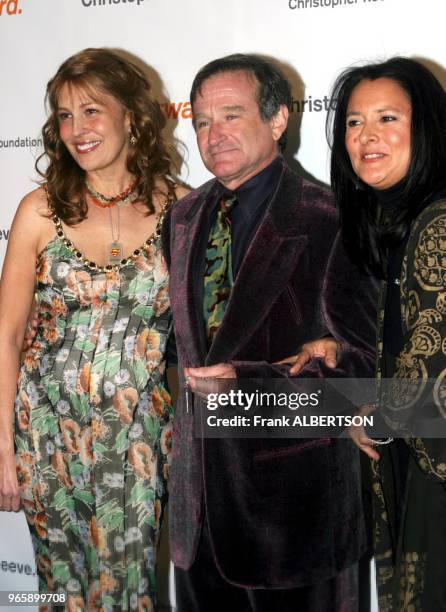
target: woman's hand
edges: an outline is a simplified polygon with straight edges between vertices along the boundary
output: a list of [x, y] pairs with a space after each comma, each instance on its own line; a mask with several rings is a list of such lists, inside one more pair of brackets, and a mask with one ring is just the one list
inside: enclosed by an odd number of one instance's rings
[[[359, 449], [362, 451], [372, 459], [377, 460], [381, 457], [374, 447], [375, 442], [367, 436], [363, 425], [356, 426], [352, 426], [348, 428], [347, 432], [349, 436]], [[375, 406], [371, 405], [366, 405], [361, 408], [359, 414], [361, 416], [367, 416], [375, 410]]]
[[20, 491], [17, 477], [15, 457], [13, 453], [0, 454], [0, 511], [18, 511], [20, 508]]
[[297, 375], [305, 365], [313, 359], [318, 358], [323, 359], [326, 366], [331, 368], [335, 368], [337, 364], [337, 355], [340, 345], [333, 337], [326, 337], [306, 343], [302, 346], [300, 351], [295, 355], [286, 358], [276, 363], [279, 364], [292, 364], [290, 371], [290, 375]]

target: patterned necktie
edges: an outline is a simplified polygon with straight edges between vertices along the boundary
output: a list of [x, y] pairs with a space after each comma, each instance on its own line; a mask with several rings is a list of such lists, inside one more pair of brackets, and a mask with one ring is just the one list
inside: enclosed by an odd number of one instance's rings
[[233, 284], [231, 244], [231, 222], [230, 213], [237, 201], [235, 195], [225, 195], [220, 202], [215, 221], [210, 231], [206, 251], [206, 267], [204, 277], [204, 287], [203, 310], [207, 336], [209, 343], [212, 343], [213, 338], [223, 318], [227, 303]]

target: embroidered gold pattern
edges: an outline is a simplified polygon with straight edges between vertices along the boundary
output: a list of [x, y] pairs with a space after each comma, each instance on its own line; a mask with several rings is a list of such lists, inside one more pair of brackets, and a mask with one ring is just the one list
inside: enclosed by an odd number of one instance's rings
[[424, 441], [422, 438], [411, 438], [406, 440], [406, 441], [409, 446], [416, 454], [420, 466], [425, 472], [430, 473], [436, 476], [441, 480], [446, 480], [446, 463], [442, 462], [437, 464], [434, 458], [430, 457]]
[[407, 302], [404, 309], [403, 316], [403, 322], [404, 320], [408, 329], [412, 329], [416, 324], [418, 320], [420, 308], [419, 298], [417, 292], [411, 290], [408, 295]]
[[378, 604], [380, 612], [393, 612], [392, 603], [392, 598], [391, 594], [385, 594], [387, 595], [383, 595], [378, 598]]
[[444, 288], [446, 284], [446, 215], [439, 215], [432, 220], [421, 233], [415, 253], [415, 277], [422, 288], [428, 291], [437, 290]]
[[422, 606], [420, 598], [424, 590], [424, 576], [426, 560], [426, 555], [416, 552], [406, 552], [401, 565], [400, 584], [400, 605], [399, 609], [409, 612], [417, 612], [422, 610]]

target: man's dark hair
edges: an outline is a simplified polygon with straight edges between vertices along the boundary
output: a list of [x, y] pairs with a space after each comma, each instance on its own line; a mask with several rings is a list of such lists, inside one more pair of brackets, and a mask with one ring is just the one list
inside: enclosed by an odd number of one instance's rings
[[[220, 73], [229, 72], [243, 71], [255, 77], [258, 88], [257, 99], [260, 115], [263, 121], [267, 121], [277, 113], [283, 104], [291, 111], [292, 99], [291, 88], [288, 81], [279, 69], [270, 62], [260, 56], [253, 54], [233, 54], [212, 61], [199, 70], [193, 82], [190, 94], [190, 101], [193, 106], [204, 82], [210, 77]], [[279, 150], [284, 151], [287, 140], [287, 128], [278, 140]]]
[[[429, 70], [417, 61], [403, 57], [395, 57], [383, 62], [348, 68], [338, 78], [334, 84], [327, 121], [327, 136], [331, 150], [331, 186], [340, 211], [340, 216], [346, 248], [353, 260], [361, 263], [363, 268], [382, 278], [386, 277], [388, 250], [399, 243], [407, 236], [411, 223], [439, 191], [444, 189], [446, 180], [446, 94], [441, 84]], [[386, 218], [384, 223], [378, 197], [373, 189], [358, 179], [352, 167], [345, 143], [346, 119], [348, 104], [355, 87], [362, 81], [374, 81], [382, 78], [391, 79], [403, 89], [409, 99], [412, 111], [411, 126], [411, 151], [409, 167], [404, 180], [404, 190], [399, 202], [390, 212], [386, 210]]]

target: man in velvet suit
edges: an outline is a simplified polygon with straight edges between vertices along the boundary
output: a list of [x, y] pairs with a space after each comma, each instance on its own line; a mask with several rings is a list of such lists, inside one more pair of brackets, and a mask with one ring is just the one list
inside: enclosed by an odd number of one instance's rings
[[[196, 389], [202, 378], [267, 377], [287, 376], [287, 366], [273, 364], [291, 354], [306, 341], [332, 334], [342, 345], [335, 370], [320, 362], [313, 362], [303, 369], [302, 377], [345, 376], [373, 376], [375, 330], [375, 293], [347, 259], [337, 234], [338, 222], [330, 193], [294, 174], [279, 153], [285, 143], [291, 96], [289, 83], [275, 67], [255, 55], [233, 55], [210, 63], [197, 74], [190, 92], [198, 145], [205, 166], [216, 177], [192, 192], [171, 208], [165, 224], [165, 248], [171, 274], [170, 291], [182, 389], [176, 409], [170, 489], [171, 551], [175, 569], [178, 612], [329, 612], [357, 610], [356, 563], [367, 547], [360, 494], [358, 453], [348, 439], [201, 439], [194, 437], [193, 412], [203, 410], [203, 401], [197, 395], [187, 401], [186, 382]], [[211, 343], [207, 341], [203, 316], [204, 275], [207, 243], [219, 201], [225, 193], [235, 194], [237, 203], [232, 210], [232, 262], [234, 282], [221, 325]]]

